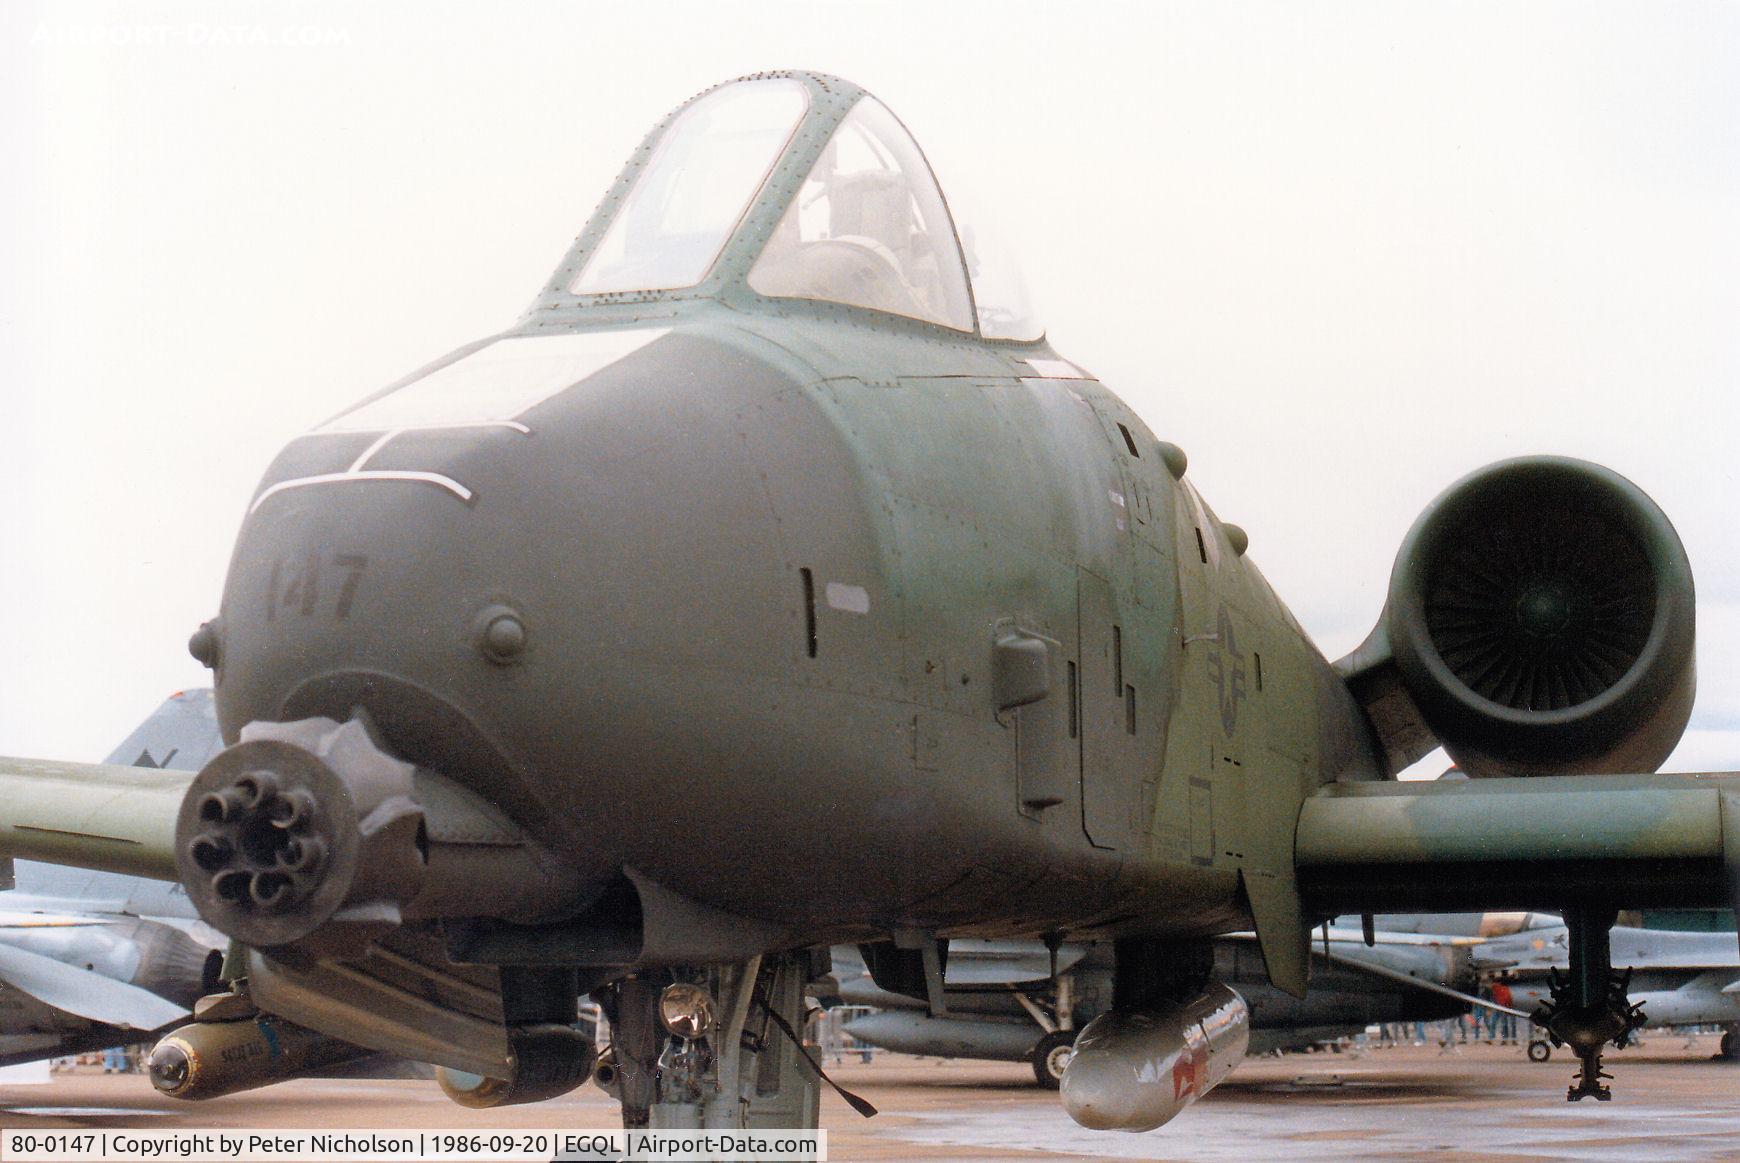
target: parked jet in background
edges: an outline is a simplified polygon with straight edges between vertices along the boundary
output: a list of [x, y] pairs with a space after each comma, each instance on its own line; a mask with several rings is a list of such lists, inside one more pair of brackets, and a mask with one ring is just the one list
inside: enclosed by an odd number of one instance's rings
[[[952, 943], [945, 981], [946, 1016], [930, 1016], [923, 1001], [877, 988], [856, 948], [835, 947], [833, 979], [839, 1002], [880, 1010], [852, 1020], [843, 1029], [866, 1043], [898, 1052], [932, 1056], [1029, 1062], [1040, 1086], [1059, 1087], [1077, 1031], [1112, 1005], [1113, 951], [1102, 945], [1060, 945], [1053, 976], [1050, 951], [1039, 941], [959, 941]], [[1250, 1009], [1250, 1054], [1297, 1048], [1358, 1033], [1374, 1022], [1438, 1021], [1465, 1013], [1478, 1000], [1470, 939], [1379, 930], [1369, 948], [1356, 930], [1331, 930], [1327, 943], [1314, 941], [1311, 989], [1305, 998], [1294, 997], [1270, 985], [1253, 934], [1233, 934], [1215, 940], [1215, 976], [1239, 994]]]
[[[216, 987], [224, 937], [199, 920], [180, 884], [40, 863], [20, 861], [12, 869], [13, 888], [0, 892], [0, 1066], [150, 1040], [152, 1034], [185, 1018], [196, 1000]], [[108, 756], [108, 764], [195, 771], [222, 747], [209, 689], [175, 693]]]
[[[1629, 997], [1642, 1009], [1644, 1029], [1712, 1024], [1724, 1026], [1720, 1052], [1726, 1058], [1740, 1058], [1740, 963], [1734, 931], [1682, 931], [1616, 926], [1612, 931], [1612, 957], [1614, 968], [1630, 974]], [[1498, 1002], [1531, 1012], [1549, 1001], [1553, 975], [1564, 976], [1568, 965], [1568, 930], [1560, 926], [1529, 930], [1484, 942], [1473, 949], [1474, 964], [1493, 981], [1493, 996]], [[1553, 1045], [1545, 1032], [1537, 1029], [1528, 1049], [1531, 1059], [1547, 1061]]]
[[151, 1035], [185, 1018], [195, 1000], [215, 984], [221, 953], [189, 932], [157, 920], [93, 911], [57, 912], [34, 909], [0, 911], [0, 1066], [150, 1040]]

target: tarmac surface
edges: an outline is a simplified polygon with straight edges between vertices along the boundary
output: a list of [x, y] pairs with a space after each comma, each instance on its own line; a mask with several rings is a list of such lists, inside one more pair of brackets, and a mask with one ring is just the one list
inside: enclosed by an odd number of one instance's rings
[[[1740, 1064], [1711, 1061], [1718, 1039], [1661, 1032], [1639, 1047], [1609, 1056], [1614, 1101], [1568, 1104], [1563, 1097], [1575, 1063], [1561, 1051], [1546, 1065], [1527, 1062], [1520, 1047], [1469, 1045], [1444, 1054], [1436, 1045], [1262, 1058], [1247, 1062], [1223, 1085], [1166, 1127], [1143, 1135], [1086, 1131], [1069, 1121], [1053, 1094], [1034, 1087], [1027, 1066], [880, 1055], [872, 1064], [846, 1061], [829, 1074], [879, 1107], [882, 1114], [867, 1122], [825, 1091], [822, 1112], [833, 1160], [1172, 1160], [1189, 1163], [1260, 1159], [1330, 1161], [1441, 1158], [1518, 1161], [1614, 1159], [1663, 1161], [1740, 1159]], [[142, 1075], [109, 1075], [86, 1066], [55, 1075], [47, 1085], [0, 1086], [0, 1128], [464, 1128], [609, 1128], [617, 1125], [614, 1104], [593, 1086], [549, 1103], [482, 1111], [459, 1109], [426, 1080], [301, 1080], [191, 1106], [158, 1097]]]

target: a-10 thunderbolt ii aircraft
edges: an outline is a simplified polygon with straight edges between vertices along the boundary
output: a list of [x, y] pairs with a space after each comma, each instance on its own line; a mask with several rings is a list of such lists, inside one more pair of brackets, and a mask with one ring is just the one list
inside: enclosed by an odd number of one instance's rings
[[[969, 252], [922, 154], [893, 113], [852, 83], [788, 71], [723, 84], [681, 106], [645, 139], [521, 322], [450, 353], [288, 444], [247, 506], [218, 613], [189, 644], [212, 667], [226, 748], [193, 779], [166, 775], [147, 788], [105, 769], [36, 760], [5, 763], [0, 834], [8, 853], [181, 879], [203, 918], [235, 939], [234, 988], [153, 1052], [159, 1087], [193, 1098], [293, 1074], [297, 1056], [227, 1063], [207, 1052], [220, 1026], [264, 1021], [282, 1047], [336, 1037], [445, 1066], [448, 1091], [478, 1105], [557, 1095], [597, 1074], [619, 1098], [627, 1125], [813, 1126], [818, 1084], [790, 1034], [831, 943], [859, 944], [878, 983], [939, 1009], [950, 938], [1100, 939], [1113, 943], [1113, 1007], [1082, 1032], [1061, 1088], [1070, 1115], [1091, 1128], [1152, 1129], [1221, 1079], [1247, 1045], [1248, 1009], [1212, 976], [1212, 936], [1252, 928], [1276, 988], [1305, 992], [1311, 923], [1340, 913], [1551, 908], [1569, 917], [1571, 967], [1552, 1021], [1584, 1061], [1573, 1095], [1602, 1096], [1600, 1050], [1633, 1020], [1607, 958], [1614, 909], [1727, 904], [1740, 835], [1733, 781], [1652, 774], [1681, 734], [1693, 701], [1693, 588], [1686, 556], [1666, 516], [1633, 484], [1600, 466], [1555, 457], [1504, 461], [1457, 482], [1425, 511], [1401, 548], [1381, 624], [1350, 658], [1326, 662], [1189, 480], [1186, 459], [1088, 373], [1053, 350], [988, 258]], [[1452, 784], [1397, 784], [1391, 775], [1437, 742], [1474, 778]], [[572, 1020], [580, 993], [601, 998], [614, 1034], [601, 1062]]]
[[[0, 1066], [150, 1040], [153, 1033], [186, 1020], [195, 1000], [217, 988], [222, 939], [199, 922], [179, 884], [28, 862], [7, 863], [8, 873], [0, 890]], [[209, 689], [174, 693], [109, 756], [108, 762], [145, 769], [172, 767], [191, 774], [222, 747]]]

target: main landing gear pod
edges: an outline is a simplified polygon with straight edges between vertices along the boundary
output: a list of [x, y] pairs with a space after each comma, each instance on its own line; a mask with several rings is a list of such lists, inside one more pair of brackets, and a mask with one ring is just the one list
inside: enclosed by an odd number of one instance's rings
[[437, 1083], [448, 1098], [467, 1108], [484, 1109], [542, 1101], [564, 1095], [590, 1079], [596, 1059], [595, 1047], [583, 1032], [554, 1023], [517, 1026], [509, 1032], [509, 1043], [514, 1069], [509, 1080], [438, 1066], [436, 1071]]

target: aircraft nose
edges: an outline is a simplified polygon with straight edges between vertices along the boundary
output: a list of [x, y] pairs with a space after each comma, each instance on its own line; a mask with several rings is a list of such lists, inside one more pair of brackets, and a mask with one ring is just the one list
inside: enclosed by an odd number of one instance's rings
[[1137, 1099], [1142, 1081], [1126, 1063], [1106, 1056], [1088, 1056], [1072, 1058], [1062, 1084], [1063, 1102], [1072, 1119], [1081, 1126], [1094, 1130], [1114, 1130], [1126, 1128], [1138, 1121], [1141, 1113]]
[[[524, 819], [570, 828], [570, 842], [625, 851], [627, 834], [709, 796], [694, 784], [732, 713], [719, 687], [756, 688], [802, 649], [803, 591], [798, 569], [787, 561], [755, 442], [778, 443], [753, 425], [758, 412], [794, 387], [794, 376], [760, 354], [683, 333], [652, 340], [576, 385], [549, 395], [504, 424], [401, 430], [395, 436], [319, 432], [290, 446], [273, 467], [242, 530], [224, 597], [218, 692], [220, 719], [231, 738], [245, 723], [324, 716], [341, 721], [363, 706], [393, 754], [472, 784]], [[613, 828], [596, 822], [602, 801], [619, 808]]]

